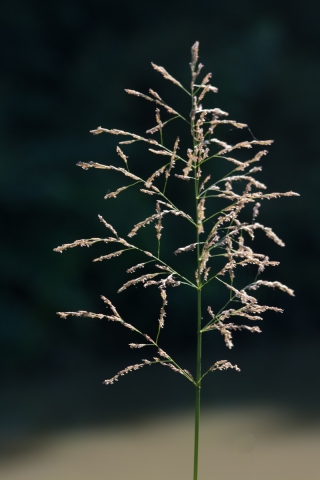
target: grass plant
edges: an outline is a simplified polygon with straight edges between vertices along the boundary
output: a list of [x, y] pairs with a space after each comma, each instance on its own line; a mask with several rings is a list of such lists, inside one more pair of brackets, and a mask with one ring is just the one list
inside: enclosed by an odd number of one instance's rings
[[[127, 272], [135, 277], [125, 282], [119, 289], [120, 293], [133, 286], [159, 289], [161, 306], [154, 335], [142, 331], [124, 319], [112, 302], [105, 296], [100, 297], [109, 311], [105, 314], [82, 311], [57, 313], [63, 318], [70, 316], [104, 319], [118, 323], [141, 337], [141, 343], [130, 343], [130, 348], [153, 350], [150, 356], [133, 365], [128, 366], [103, 383], [110, 385], [114, 383], [123, 375], [153, 364], [160, 364], [181, 375], [195, 387], [194, 461], [193, 480], [198, 478], [199, 433], [201, 388], [204, 378], [211, 372], [230, 369], [240, 371], [239, 367], [226, 360], [215, 360], [209, 368], [202, 369], [202, 346], [203, 336], [215, 331], [222, 335], [225, 343], [230, 350], [233, 346], [232, 332], [239, 330], [261, 333], [260, 327], [251, 323], [261, 321], [263, 312], [282, 312], [282, 308], [261, 304], [256, 297], [256, 291], [262, 287], [282, 290], [290, 295], [295, 295], [291, 289], [277, 281], [265, 279], [263, 272], [267, 267], [276, 266], [279, 262], [271, 260], [265, 254], [253, 252], [252, 244], [256, 231], [261, 231], [275, 243], [283, 247], [284, 243], [272, 230], [257, 221], [262, 201], [287, 196], [298, 196], [295, 192], [267, 193], [266, 185], [256, 178], [262, 168], [259, 164], [268, 151], [263, 148], [271, 144], [273, 140], [257, 140], [245, 124], [228, 119], [228, 113], [218, 108], [208, 108], [203, 106], [208, 97], [217, 93], [217, 88], [210, 84], [211, 73], [201, 77], [203, 65], [198, 62], [198, 41], [191, 48], [191, 80], [189, 90], [162, 67], [152, 63], [152, 67], [175, 87], [183, 91], [188, 106], [189, 116], [168, 105], [158, 93], [150, 89], [148, 94], [126, 89], [128, 94], [156, 104], [156, 125], [148, 130], [144, 136], [122, 130], [99, 127], [91, 131], [95, 136], [104, 133], [123, 137], [116, 149], [120, 165], [106, 165], [94, 162], [79, 162], [78, 166], [86, 170], [91, 168], [116, 172], [124, 177], [126, 183], [115, 191], [108, 193], [105, 198], [110, 199], [115, 198], [128, 188], [137, 188], [155, 208], [154, 213], [133, 226], [126, 238], [118, 234], [117, 230], [99, 214], [99, 219], [109, 232], [105, 238], [92, 238], [77, 240], [54, 249], [59, 252], [75, 247], [89, 247], [99, 242], [116, 248], [92, 261], [108, 260], [133, 250], [143, 257], [143, 261], [130, 267]], [[163, 351], [160, 340], [165, 323], [169, 289], [180, 286], [189, 289], [196, 305], [197, 317], [188, 319], [194, 326], [196, 349], [195, 370], [193, 374], [176, 362], [171, 353]], [[165, 216], [181, 217], [185, 224], [185, 229], [192, 233], [192, 242], [177, 249], [170, 255], [162, 252], [161, 245]], [[157, 167], [148, 178], [142, 178], [129, 164], [127, 155], [123, 150], [134, 143], [143, 143], [154, 156]], [[215, 285], [223, 286], [227, 293], [227, 299], [219, 306], [220, 296], [214, 296], [214, 306], [205, 304], [202, 299], [203, 289], [214, 289]], [[147, 250], [139, 243], [142, 228], [153, 224], [156, 231], [154, 244]], [[191, 211], [184, 205], [168, 186], [179, 181], [189, 199], [193, 196], [193, 206]], [[251, 138], [231, 144], [224, 141], [230, 130], [248, 132]], [[173, 260], [177, 256], [184, 256], [194, 274], [188, 275], [177, 269]], [[189, 133], [189, 145], [185, 148], [181, 146], [179, 131], [180, 126], [186, 125]], [[242, 268], [250, 265], [254, 275], [250, 281], [243, 284]], [[177, 126], [172, 144], [164, 143], [164, 131]], [[227, 171], [219, 176], [221, 162], [228, 166]], [[253, 155], [248, 155], [252, 149], [258, 149]], [[135, 273], [144, 270], [143, 274]]]

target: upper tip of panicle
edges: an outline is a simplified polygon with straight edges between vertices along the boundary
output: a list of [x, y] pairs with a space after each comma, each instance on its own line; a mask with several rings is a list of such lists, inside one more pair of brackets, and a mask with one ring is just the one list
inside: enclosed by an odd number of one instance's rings
[[199, 41], [196, 41], [193, 45], [191, 49], [191, 54], [192, 58], [191, 65], [194, 67], [196, 64], [198, 60], [199, 48]]
[[96, 129], [90, 130], [90, 134], [91, 133], [95, 135], [97, 135], [103, 132], [103, 130], [101, 126], [97, 127]]
[[194, 50], [198, 51], [199, 47], [199, 41], [197, 41], [193, 44], [192, 49], [193, 50]]

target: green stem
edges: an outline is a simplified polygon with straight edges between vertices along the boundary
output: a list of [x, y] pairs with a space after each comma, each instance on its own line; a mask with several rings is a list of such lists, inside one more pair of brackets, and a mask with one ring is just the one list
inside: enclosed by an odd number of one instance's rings
[[201, 363], [202, 343], [201, 320], [201, 287], [199, 287], [198, 292], [197, 298], [198, 312], [198, 320], [197, 324], [198, 328], [197, 337], [197, 354], [196, 389], [195, 416], [195, 421], [194, 444], [194, 467], [193, 480], [197, 480], [198, 476], [199, 437], [200, 415], [200, 406], [201, 384]]
[[[201, 369], [202, 347], [201, 315], [201, 293], [202, 287], [201, 283], [200, 262], [200, 245], [198, 221], [199, 188], [199, 166], [198, 164], [194, 170], [195, 174], [195, 184], [196, 228], [196, 239], [197, 247], [196, 251], [197, 257], [197, 328], [197, 351], [196, 374], [196, 380], [195, 384], [196, 390], [195, 413], [194, 445], [194, 463], [193, 480], [198, 480], [199, 440], [200, 414], [201, 386]], [[193, 147], [195, 148], [194, 122], [192, 119], [191, 131], [193, 139]], [[193, 97], [194, 95], [192, 90], [192, 109], [193, 107]]]

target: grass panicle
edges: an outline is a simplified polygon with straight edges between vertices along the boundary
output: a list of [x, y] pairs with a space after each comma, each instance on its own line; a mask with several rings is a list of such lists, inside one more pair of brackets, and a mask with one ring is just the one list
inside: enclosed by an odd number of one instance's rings
[[[145, 136], [117, 129], [98, 128], [90, 132], [96, 135], [104, 133], [118, 136], [122, 138], [116, 150], [121, 165], [104, 165], [94, 162], [79, 162], [78, 166], [86, 170], [92, 168], [107, 170], [123, 176], [125, 184], [104, 197], [110, 202], [128, 188], [135, 188], [154, 205], [154, 213], [133, 226], [127, 234], [129, 241], [119, 235], [116, 229], [99, 214], [99, 219], [107, 229], [109, 237], [77, 240], [54, 249], [60, 253], [74, 247], [90, 247], [99, 242], [105, 243], [108, 250], [114, 242], [118, 248], [92, 260], [105, 261], [133, 250], [144, 256], [145, 260], [127, 269], [129, 275], [148, 266], [146, 273], [130, 279], [117, 289], [119, 294], [132, 286], [141, 285], [145, 288], [159, 288], [161, 303], [159, 315], [155, 320], [158, 325], [154, 338], [122, 319], [115, 306], [105, 297], [101, 297], [108, 310], [108, 314], [94, 313], [85, 311], [57, 313], [63, 318], [78, 316], [118, 322], [142, 337], [142, 343], [129, 343], [130, 348], [147, 350], [150, 356], [137, 364], [126, 367], [104, 383], [108, 385], [118, 381], [120, 377], [146, 366], [157, 364], [170, 368], [173, 372], [181, 374], [194, 385], [196, 392], [193, 480], [198, 478], [200, 399], [202, 381], [208, 373], [230, 369], [241, 370], [227, 360], [217, 360], [206, 370], [202, 372], [202, 335], [210, 335], [217, 330], [230, 350], [233, 346], [232, 332], [239, 330], [246, 330], [252, 333], [261, 333], [260, 327], [251, 324], [262, 319], [262, 314], [268, 311], [282, 312], [281, 308], [260, 304], [254, 293], [261, 287], [276, 288], [292, 296], [293, 290], [279, 282], [259, 278], [267, 267], [279, 265], [277, 261], [270, 260], [265, 254], [254, 252], [252, 246], [256, 231], [260, 230], [272, 241], [283, 248], [284, 243], [272, 230], [257, 221], [263, 201], [290, 196], [298, 196], [295, 192], [267, 192], [267, 186], [256, 177], [263, 167], [257, 165], [269, 151], [261, 149], [248, 156], [246, 151], [271, 145], [273, 140], [248, 139], [232, 144], [218, 138], [219, 131], [226, 133], [226, 128], [246, 131], [248, 135], [253, 136], [246, 124], [227, 119], [228, 113], [218, 108], [204, 108], [203, 101], [210, 102], [210, 96], [217, 93], [217, 88], [210, 83], [212, 74], [208, 72], [200, 83], [196, 83], [204, 65], [198, 63], [200, 43], [196, 42], [191, 49], [191, 75], [190, 88], [186, 87], [164, 68], [152, 63], [152, 67], [174, 86], [180, 88], [186, 95], [189, 117], [170, 106], [151, 88], [147, 94], [127, 89], [128, 94], [155, 104], [156, 125], [148, 129]], [[169, 287], [189, 288], [197, 308], [197, 317], [187, 319], [194, 325], [195, 339], [197, 350], [193, 375], [161, 348], [161, 331], [170, 320], [165, 313], [170, 296]], [[170, 235], [165, 228], [165, 218], [168, 214], [181, 217], [185, 227], [194, 230], [192, 243], [180, 247], [171, 253], [181, 256], [186, 255], [185, 259], [194, 275], [188, 275], [176, 270], [162, 253], [161, 244], [164, 235]], [[146, 144], [148, 151], [157, 157], [157, 167], [153, 173], [144, 178], [134, 172], [134, 162], [131, 158], [129, 171], [127, 150], [135, 142]], [[168, 186], [178, 183], [189, 192], [193, 182], [193, 215], [182, 204], [177, 205], [167, 192]], [[228, 300], [221, 306], [218, 297], [214, 306], [203, 305], [202, 294], [203, 289], [214, 289], [215, 285], [226, 289]], [[150, 225], [155, 226], [155, 244], [146, 251], [141, 245], [141, 230]], [[181, 134], [177, 121], [187, 125], [190, 135], [188, 148], [182, 148], [180, 142]], [[176, 125], [174, 145], [165, 144], [163, 140], [164, 131]], [[241, 272], [245, 266], [251, 266], [255, 273], [250, 283], [243, 284]], [[227, 173], [218, 179], [216, 166], [225, 163]], [[241, 160], [232, 156], [242, 150]], [[240, 318], [241, 324], [234, 323]]]

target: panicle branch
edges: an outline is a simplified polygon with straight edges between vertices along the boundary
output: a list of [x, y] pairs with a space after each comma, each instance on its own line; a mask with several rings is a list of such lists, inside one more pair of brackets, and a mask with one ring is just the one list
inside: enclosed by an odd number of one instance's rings
[[143, 181], [141, 178], [133, 174], [127, 170], [123, 168], [119, 167], [116, 167], [112, 165], [105, 165], [90, 161], [89, 163], [82, 162], [78, 162], [76, 166], [79, 166], [85, 170], [87, 170], [90, 168], [103, 169], [108, 170], [112, 170], [117, 171], [122, 173], [126, 176], [138, 181]]
[[272, 281], [274, 282], [259, 280], [255, 282], [249, 287], [248, 286], [249, 289], [254, 290], [258, 289], [261, 285], [273, 288], [278, 288], [283, 291], [287, 293], [292, 296], [294, 296], [294, 291], [283, 284], [277, 281]]
[[223, 371], [229, 369], [234, 369], [239, 372], [240, 372], [240, 368], [236, 365], [232, 365], [231, 363], [226, 360], [219, 360], [221, 361], [217, 361], [213, 366], [211, 366], [209, 370], [212, 371], [218, 370]]
[[118, 291], [118, 293], [122, 292], [130, 286], [135, 285], [139, 283], [141, 283], [145, 284], [147, 280], [149, 280], [161, 274], [160, 272], [156, 272], [158, 273], [146, 274], [144, 275], [131, 280], [125, 283]]
[[95, 243], [100, 242], [108, 242], [117, 241], [116, 239], [110, 238], [106, 239], [96, 238], [92, 238], [90, 239], [85, 239], [77, 240], [69, 244], [64, 244], [61, 246], [54, 248], [54, 251], [61, 253], [65, 250], [79, 246], [82, 247], [89, 247]]
[[182, 84], [168, 73], [163, 67], [157, 65], [152, 62], [151, 63], [152, 67], [157, 71], [162, 74], [165, 79], [170, 81], [181, 88], [183, 88]]
[[108, 385], [110, 385], [117, 381], [118, 381], [119, 377], [122, 376], [123, 376], [133, 371], [135, 371], [147, 365], [150, 365], [156, 362], [151, 362], [148, 360], [145, 359], [141, 361], [143, 362], [143, 363], [131, 365], [120, 371], [113, 377], [110, 379], [104, 381], [103, 384]]

